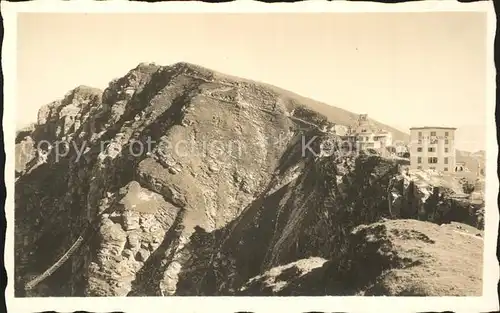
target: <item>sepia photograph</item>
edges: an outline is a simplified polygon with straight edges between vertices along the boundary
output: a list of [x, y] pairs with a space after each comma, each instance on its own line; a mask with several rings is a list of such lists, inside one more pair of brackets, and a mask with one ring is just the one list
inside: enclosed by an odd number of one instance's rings
[[242, 11], [199, 12], [110, 11], [13, 12], [10, 48], [15, 54], [10, 109], [5, 111], [6, 153], [7, 217], [12, 267], [7, 271], [14, 301], [52, 300], [77, 297], [79, 301], [122, 297], [141, 299], [244, 297], [317, 300], [350, 296], [360, 299], [420, 297], [421, 303], [435, 297], [460, 297], [449, 304], [472, 297], [494, 311], [498, 265], [495, 254], [498, 223], [494, 94], [492, 5], [482, 4], [483, 10], [383, 11]]

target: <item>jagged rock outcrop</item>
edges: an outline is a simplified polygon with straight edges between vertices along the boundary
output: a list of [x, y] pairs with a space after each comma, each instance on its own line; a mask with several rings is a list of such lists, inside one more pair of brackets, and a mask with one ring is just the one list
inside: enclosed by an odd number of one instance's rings
[[[463, 194], [464, 184], [460, 177], [453, 177], [453, 175], [446, 175], [432, 171], [411, 170], [413, 171], [402, 170], [400, 174], [393, 177], [390, 183], [390, 207], [394, 216], [401, 218], [417, 218], [424, 221], [429, 221], [440, 224], [455, 221], [460, 221], [481, 229], [485, 226], [481, 212], [484, 207], [484, 191], [479, 192], [472, 194]], [[484, 190], [484, 185], [478, 186], [477, 190]]]
[[26, 169], [26, 165], [33, 159], [34, 159], [36, 155], [36, 151], [35, 142], [30, 135], [34, 130], [34, 127], [29, 127], [18, 132], [16, 140], [15, 151], [16, 158], [15, 160], [15, 164], [16, 178], [20, 174]]
[[111, 213], [103, 213], [99, 222], [99, 244], [95, 261], [90, 262], [88, 276], [89, 282], [86, 294], [90, 296], [126, 296], [132, 289], [132, 283], [136, 277], [137, 271], [143, 267], [153, 251], [157, 250], [163, 240], [166, 233], [174, 223], [178, 209], [170, 203], [166, 202], [162, 196], [141, 187], [138, 182], [133, 181], [119, 191], [120, 199], [117, 203], [117, 209], [112, 208]]
[[[323, 261], [340, 262], [352, 248], [351, 233], [358, 225], [376, 223], [382, 218], [414, 218], [437, 223], [459, 221], [474, 225], [475, 208], [466, 211], [450, 197], [454, 192], [420, 185], [402, 169], [404, 162], [345, 150], [336, 135], [325, 131], [325, 126], [342, 121], [317, 113], [303, 98], [267, 85], [225, 75], [192, 64], [180, 63], [169, 66], [142, 63], [121, 78], [111, 82], [104, 92], [82, 86], [40, 110], [38, 124], [17, 134], [16, 142], [20, 150], [30, 152], [20, 157], [16, 187], [16, 294], [49, 296], [234, 295], [252, 279], [272, 269], [304, 259], [314, 258], [314, 266], [299, 261], [295, 266], [307, 273]], [[60, 267], [33, 290], [23, 291], [25, 284], [55, 263], [80, 238], [85, 238], [80, 248]], [[50, 144], [40, 147], [42, 141]]]

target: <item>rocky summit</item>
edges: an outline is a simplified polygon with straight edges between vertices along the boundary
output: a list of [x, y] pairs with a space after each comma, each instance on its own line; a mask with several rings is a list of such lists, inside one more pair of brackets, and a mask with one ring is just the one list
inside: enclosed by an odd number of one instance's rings
[[[480, 295], [482, 283], [482, 236], [484, 201], [464, 196], [459, 183], [429, 178], [425, 172], [408, 172], [408, 160], [348, 149], [334, 132], [324, 131], [325, 126], [351, 124], [356, 118], [356, 114], [302, 97], [276, 87], [223, 74], [188, 63], [178, 63], [170, 66], [142, 63], [122, 77], [112, 81], [104, 91], [85, 86], [77, 87], [62, 98], [40, 108], [37, 123], [17, 132], [16, 140], [15, 227], [15, 290], [17, 296], [93, 296], [360, 295]], [[408, 135], [372, 120], [404, 141]]]

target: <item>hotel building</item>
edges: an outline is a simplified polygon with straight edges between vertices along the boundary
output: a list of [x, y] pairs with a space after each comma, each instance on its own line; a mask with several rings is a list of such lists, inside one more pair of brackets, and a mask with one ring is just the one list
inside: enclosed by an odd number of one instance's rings
[[456, 163], [456, 154], [454, 142], [456, 128], [440, 127], [414, 127], [410, 129], [410, 169], [432, 169], [444, 172], [454, 172]]

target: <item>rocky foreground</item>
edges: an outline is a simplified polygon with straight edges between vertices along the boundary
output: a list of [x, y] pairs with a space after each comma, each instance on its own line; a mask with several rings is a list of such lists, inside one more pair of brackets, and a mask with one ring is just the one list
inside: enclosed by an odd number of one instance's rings
[[[354, 243], [348, 255], [349, 267], [342, 267], [344, 259], [338, 260], [328, 260], [317, 257], [312, 257], [269, 269], [265, 273], [252, 278], [237, 291], [239, 295], [254, 295], [305, 296], [330, 294], [339, 295], [378, 296], [421, 296], [438, 295], [443, 296], [482, 295], [482, 263], [477, 261], [482, 259], [482, 231], [455, 223], [439, 225], [413, 220], [392, 220], [357, 227], [352, 233], [349, 239]], [[469, 252], [464, 255], [463, 251]]]
[[[15, 287], [17, 296], [149, 296], [196, 295], [481, 295], [483, 201], [461, 195], [460, 186], [452, 183], [437, 183], [424, 174], [405, 171], [406, 160], [394, 160], [346, 149], [336, 135], [321, 130], [324, 125], [349, 123], [354, 114], [306, 99], [271, 86], [225, 75], [187, 63], [169, 65], [141, 64], [121, 78], [113, 81], [105, 91], [81, 86], [40, 110], [37, 123], [18, 132], [16, 143], [15, 237], [16, 259]], [[328, 118], [316, 111], [328, 111]]]

